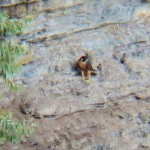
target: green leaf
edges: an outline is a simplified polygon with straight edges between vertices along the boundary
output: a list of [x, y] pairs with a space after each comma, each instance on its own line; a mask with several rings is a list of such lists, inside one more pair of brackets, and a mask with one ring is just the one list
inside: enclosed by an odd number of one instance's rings
[[12, 117], [10, 113], [4, 114], [2, 113], [0, 116], [0, 144], [1, 144], [7, 141], [10, 142], [16, 143], [20, 142], [24, 137], [25, 139], [25, 136], [29, 135], [33, 132], [33, 128], [35, 128], [31, 125], [30, 127], [25, 121], [19, 120], [21, 121], [17, 121], [13, 119], [12, 118]]
[[[28, 53], [28, 47], [25, 45], [23, 45], [19, 44], [19, 40], [17, 43], [14, 39], [13, 41], [12, 38], [15, 39], [14, 36], [22, 34], [26, 26], [28, 21], [32, 20], [33, 16], [31, 15], [26, 16], [24, 19], [14, 19], [16, 18], [10, 19], [7, 12], [6, 11], [0, 13], [0, 35], [2, 40], [0, 42], [0, 77], [1, 77], [6, 81], [6, 83], [10, 89], [10, 90], [19, 91], [20, 89], [20, 87], [15, 84], [11, 79], [14, 74], [19, 71], [20, 71], [22, 66], [21, 59], [23, 59], [23, 56]], [[8, 80], [11, 80], [11, 82], [7, 82]]]

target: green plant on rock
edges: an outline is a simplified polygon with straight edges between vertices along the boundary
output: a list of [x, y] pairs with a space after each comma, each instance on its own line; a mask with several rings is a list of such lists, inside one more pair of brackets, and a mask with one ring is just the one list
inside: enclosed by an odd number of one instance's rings
[[4, 12], [0, 14], [0, 34], [3, 35], [17, 35], [22, 33], [25, 26], [25, 24], [24, 20], [19, 19], [21, 20], [13, 19], [9, 19], [8, 13], [6, 12]]
[[28, 125], [25, 120], [19, 121], [17, 121], [13, 119], [11, 114], [9, 113], [0, 113], [0, 144], [2, 144], [6, 142], [18, 143], [19, 142], [25, 138], [26, 136], [30, 135], [33, 131], [35, 126], [34, 124]]
[[12, 75], [16, 72], [21, 69], [22, 64], [18, 62], [21, 62], [22, 56], [23, 56], [28, 53], [28, 47], [24, 45], [19, 44], [19, 42], [12, 40], [16, 38], [14, 36], [22, 34], [25, 28], [27, 21], [31, 19], [31, 17], [27, 17], [24, 19], [9, 19], [7, 12], [2, 12], [4, 13], [0, 13], [0, 39], [1, 37], [0, 46], [0, 77], [2, 77], [3, 78], [10, 89], [11, 90], [17, 91], [20, 89], [18, 85], [15, 84], [12, 80]]

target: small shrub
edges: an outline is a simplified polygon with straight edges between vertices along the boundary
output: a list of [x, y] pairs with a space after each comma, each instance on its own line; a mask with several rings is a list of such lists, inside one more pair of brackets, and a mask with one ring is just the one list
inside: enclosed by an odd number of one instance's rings
[[4, 40], [6, 41], [1, 42], [0, 47], [0, 70], [1, 74], [3, 77], [3, 78], [7, 79], [19, 69], [20, 69], [21, 66], [22, 65], [17, 63], [19, 59], [22, 55], [26, 54], [27, 50], [27, 48], [25, 46], [14, 43], [15, 42]]
[[33, 124], [30, 126], [27, 124], [25, 120], [19, 121], [17, 121], [13, 119], [11, 114], [9, 113], [1, 113], [0, 118], [0, 144], [2, 144], [8, 141], [8, 142], [17, 143], [24, 139], [24, 138], [32, 133], [34, 129], [35, 125]]
[[25, 26], [24, 20], [19, 19], [21, 20], [13, 19], [9, 19], [8, 13], [6, 11], [0, 14], [0, 34], [3, 35], [17, 35], [22, 33]]
[[20, 89], [19, 86], [14, 83], [11, 78], [13, 74], [21, 69], [22, 64], [18, 62], [22, 62], [21, 59], [22, 59], [24, 55], [28, 53], [28, 47], [24, 45], [19, 44], [19, 42], [15, 42], [15, 41], [11, 39], [14, 39], [14, 36], [22, 34], [25, 28], [27, 21], [29, 21], [33, 18], [32, 17], [31, 15], [26, 17], [25, 19], [9, 19], [7, 12], [2, 12], [4, 13], [0, 13], [0, 36], [2, 40], [1, 39], [0, 46], [0, 75], [5, 81], [10, 89], [10, 90], [17, 91]]

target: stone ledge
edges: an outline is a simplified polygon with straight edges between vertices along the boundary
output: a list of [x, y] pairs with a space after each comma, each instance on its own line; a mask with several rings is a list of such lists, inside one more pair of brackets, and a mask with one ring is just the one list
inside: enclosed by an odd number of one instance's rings
[[8, 0], [2, 0], [0, 3], [0, 8], [9, 7], [10, 7], [23, 4], [30, 4], [35, 2], [39, 2], [41, 0], [19, 0], [15, 1], [11, 0], [12, 1]]
[[26, 2], [28, 1], [24, 0], [22, 1], [21, 1], [14, 3], [2, 2], [0, 4], [0, 8], [5, 9], [6, 9], [10, 12], [11, 16], [20, 17], [21, 17], [27, 14], [28, 13], [33, 13], [46, 12], [50, 12], [58, 10], [60, 10], [71, 7], [82, 4], [86, 1], [84, 0], [75, 0], [77, 1], [72, 0], [68, 1], [69, 0], [56, 0], [58, 1], [53, 0], [49, 1], [33, 0]]

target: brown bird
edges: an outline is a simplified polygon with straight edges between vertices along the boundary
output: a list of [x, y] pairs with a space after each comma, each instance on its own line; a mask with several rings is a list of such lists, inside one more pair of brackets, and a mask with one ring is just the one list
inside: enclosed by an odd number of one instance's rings
[[91, 76], [91, 74], [95, 74], [95, 70], [96, 72], [95, 68], [94, 70], [91, 64], [91, 59], [88, 53], [85, 53], [85, 56], [80, 57], [80, 58], [77, 62], [77, 67], [81, 73], [82, 79], [85, 81], [89, 81]]

